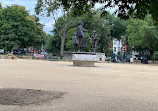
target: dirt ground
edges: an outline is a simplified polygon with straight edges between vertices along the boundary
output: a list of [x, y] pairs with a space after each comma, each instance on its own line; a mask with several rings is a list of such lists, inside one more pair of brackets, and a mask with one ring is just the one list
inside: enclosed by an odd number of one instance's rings
[[65, 92], [67, 93], [60, 98], [52, 100], [43, 104], [37, 105], [35, 104], [22, 106], [16, 105], [0, 105], [0, 111], [157, 111], [158, 109], [158, 66], [153, 65], [131, 64], [126, 64], [104, 63], [97, 63], [95, 67], [73, 67], [71, 62], [55, 62], [51, 61], [29, 60], [4, 60], [0, 59], [0, 89], [6, 88], [19, 89], [29, 89], [49, 91]]

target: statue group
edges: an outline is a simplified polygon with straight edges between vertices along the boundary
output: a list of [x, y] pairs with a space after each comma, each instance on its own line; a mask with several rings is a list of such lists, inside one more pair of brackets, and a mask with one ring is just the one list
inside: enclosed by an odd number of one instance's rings
[[[73, 40], [72, 43], [74, 46], [74, 51], [77, 52], [78, 51], [79, 52], [83, 52], [84, 50], [83, 51], [84, 47], [88, 46], [87, 45], [87, 36], [86, 38], [84, 31], [83, 24], [80, 20], [77, 27], [77, 30], [76, 35], [74, 32], [72, 39]], [[92, 44], [91, 45], [93, 52], [96, 52], [97, 43], [98, 41], [96, 33], [96, 31], [93, 31], [93, 33], [91, 37]]]

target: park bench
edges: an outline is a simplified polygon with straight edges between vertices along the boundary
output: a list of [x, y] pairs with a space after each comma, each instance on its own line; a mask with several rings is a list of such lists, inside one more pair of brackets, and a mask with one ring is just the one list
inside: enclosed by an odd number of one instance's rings
[[52, 61], [58, 61], [59, 60], [58, 57], [51, 57], [53, 56], [49, 57], [49, 60]]

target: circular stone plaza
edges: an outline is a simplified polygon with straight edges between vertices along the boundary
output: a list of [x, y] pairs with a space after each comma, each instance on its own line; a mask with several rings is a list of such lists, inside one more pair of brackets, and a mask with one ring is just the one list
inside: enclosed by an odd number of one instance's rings
[[72, 62], [54, 62], [50, 61], [30, 60], [23, 60], [20, 59], [16, 60], [0, 60], [0, 111], [158, 111], [158, 66], [151, 65], [133, 64], [126, 64], [104, 63], [96, 63], [96, 67], [76, 67], [72, 66]]

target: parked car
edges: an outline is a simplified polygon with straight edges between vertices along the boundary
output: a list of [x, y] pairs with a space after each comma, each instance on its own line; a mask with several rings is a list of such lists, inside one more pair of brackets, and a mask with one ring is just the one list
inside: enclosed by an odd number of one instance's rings
[[146, 58], [148, 61], [150, 58], [150, 56], [148, 55], [138, 55], [138, 60], [143, 60], [141, 59]]
[[147, 56], [143, 56], [141, 60], [141, 63], [144, 64], [148, 64], [148, 60]]
[[25, 53], [24, 49], [15, 49], [17, 50], [13, 50], [13, 55], [25, 55], [26, 51]]

